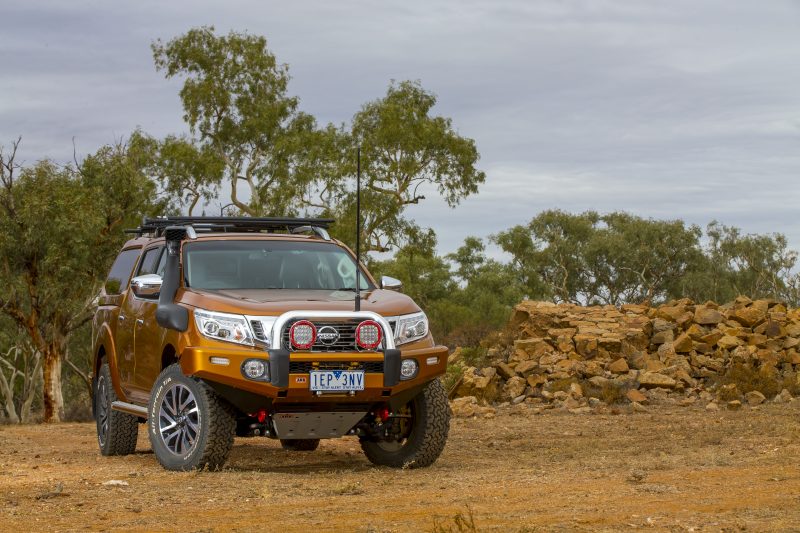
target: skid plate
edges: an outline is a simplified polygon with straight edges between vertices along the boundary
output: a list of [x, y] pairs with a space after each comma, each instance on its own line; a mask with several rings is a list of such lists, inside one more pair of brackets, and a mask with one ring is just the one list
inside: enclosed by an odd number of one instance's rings
[[335, 438], [343, 436], [352, 428], [366, 415], [366, 410], [357, 412], [313, 412], [291, 413], [276, 413], [272, 417], [277, 437], [281, 439], [316, 439]]

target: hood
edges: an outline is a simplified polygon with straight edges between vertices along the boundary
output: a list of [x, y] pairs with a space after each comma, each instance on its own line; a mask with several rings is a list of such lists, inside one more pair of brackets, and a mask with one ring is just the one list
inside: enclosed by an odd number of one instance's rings
[[[355, 293], [350, 291], [287, 289], [202, 290], [187, 289], [177, 296], [180, 302], [192, 306], [214, 311], [249, 315], [276, 316], [288, 311], [347, 311], [354, 310]], [[418, 312], [420, 309], [410, 297], [394, 291], [375, 289], [361, 291], [361, 310], [375, 312], [383, 316], [393, 316]]]

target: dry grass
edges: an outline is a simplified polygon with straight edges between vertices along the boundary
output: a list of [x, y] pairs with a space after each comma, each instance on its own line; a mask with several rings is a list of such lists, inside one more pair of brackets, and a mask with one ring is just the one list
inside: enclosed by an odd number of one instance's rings
[[751, 391], [758, 391], [768, 398], [772, 398], [785, 389], [794, 395], [800, 394], [800, 386], [794, 376], [780, 377], [774, 369], [766, 366], [757, 369], [753, 364], [735, 363], [729, 367], [723, 375], [717, 380], [718, 390], [722, 395], [721, 399], [728, 401], [738, 399], [738, 395], [733, 392], [727, 393], [724, 388], [725, 385], [735, 385], [739, 393], [744, 394]]

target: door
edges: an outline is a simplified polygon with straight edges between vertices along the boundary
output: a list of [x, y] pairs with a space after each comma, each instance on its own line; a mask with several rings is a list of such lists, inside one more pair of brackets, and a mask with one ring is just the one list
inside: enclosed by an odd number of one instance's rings
[[[161, 370], [161, 357], [165, 330], [157, 324], [155, 316], [159, 298], [155, 298], [138, 298], [135, 321], [134, 342], [135, 375], [134, 379], [136, 394], [142, 395], [148, 400], [152, 386]], [[156, 274], [163, 276], [166, 254], [163, 254], [163, 246], [146, 250], [139, 268], [137, 275]]]
[[114, 332], [114, 345], [115, 359], [112, 363], [112, 372], [115, 368], [118, 374], [120, 386], [127, 395], [127, 391], [133, 386], [134, 372], [134, 322], [132, 314], [131, 299], [129, 284], [132, 272], [141, 252], [141, 248], [125, 249], [120, 253], [112, 266], [105, 284], [105, 293], [120, 303], [116, 315], [115, 324], [110, 325]]

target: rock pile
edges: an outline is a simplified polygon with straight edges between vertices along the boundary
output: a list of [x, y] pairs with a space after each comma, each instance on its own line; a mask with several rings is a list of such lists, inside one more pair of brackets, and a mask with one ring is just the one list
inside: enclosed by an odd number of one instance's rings
[[720, 305], [710, 301], [699, 305], [686, 298], [656, 307], [637, 305], [583, 307], [571, 304], [525, 301], [516, 307], [508, 328], [507, 340], [488, 347], [487, 360], [491, 362], [483, 368], [468, 365], [458, 348], [450, 357], [451, 363], [463, 366], [463, 372], [452, 390], [452, 396], [462, 398], [454, 403], [455, 414], [485, 414], [487, 407], [504, 402], [538, 404], [545, 408], [559, 406], [578, 412], [610, 404], [631, 404], [633, 410], [646, 410], [645, 404], [665, 401], [687, 405], [704, 400], [709, 408], [755, 406], [767, 401], [792, 401], [792, 393], [800, 392], [800, 309], [789, 309], [778, 301], [754, 300], [741, 296], [731, 303]]

